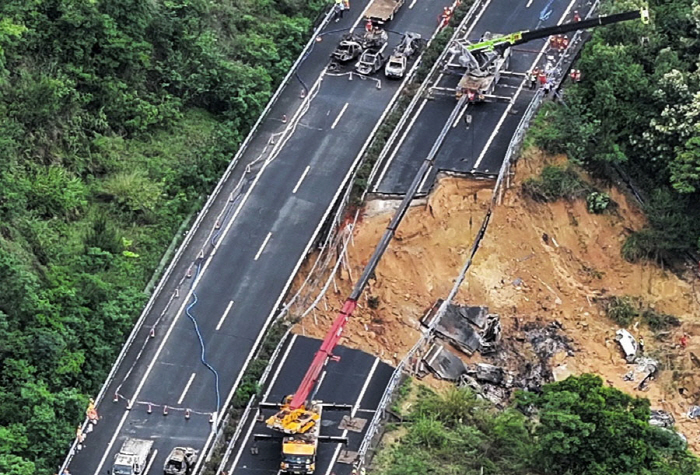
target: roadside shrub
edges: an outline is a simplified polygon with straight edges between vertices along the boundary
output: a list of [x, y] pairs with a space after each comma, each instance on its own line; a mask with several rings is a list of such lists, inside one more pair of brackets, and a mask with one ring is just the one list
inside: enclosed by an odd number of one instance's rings
[[612, 201], [609, 195], [603, 192], [594, 191], [589, 193], [586, 199], [587, 203], [588, 211], [594, 214], [600, 214], [607, 210], [610, 205]]
[[605, 304], [605, 310], [608, 317], [609, 318], [621, 326], [625, 327], [629, 325], [635, 318], [639, 316], [637, 305], [631, 297], [627, 296], [620, 297], [615, 296], [608, 299]]
[[587, 195], [591, 191], [589, 186], [574, 170], [569, 167], [547, 166], [543, 170], [539, 178], [528, 178], [523, 184], [523, 192], [534, 200], [542, 202], [551, 202], [562, 198], [567, 199], [573, 199], [580, 198]]
[[665, 330], [674, 327], [680, 326], [680, 320], [676, 317], [672, 315], [659, 313], [651, 308], [646, 308], [641, 315], [642, 321], [647, 324], [652, 331], [656, 332]]

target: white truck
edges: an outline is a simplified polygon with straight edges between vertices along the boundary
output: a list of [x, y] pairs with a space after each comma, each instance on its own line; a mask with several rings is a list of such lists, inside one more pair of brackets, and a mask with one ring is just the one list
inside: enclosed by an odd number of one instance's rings
[[127, 438], [122, 445], [120, 451], [116, 454], [111, 473], [113, 475], [137, 475], [143, 473], [146, 468], [154, 442], [150, 440]]
[[395, 14], [403, 4], [405, 0], [373, 0], [365, 12], [365, 17], [375, 25], [381, 25], [393, 19]]

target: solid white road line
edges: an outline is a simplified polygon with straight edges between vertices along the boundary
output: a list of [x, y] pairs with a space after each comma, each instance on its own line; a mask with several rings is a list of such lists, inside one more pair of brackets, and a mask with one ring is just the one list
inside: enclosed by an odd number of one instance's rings
[[526, 8], [528, 8], [532, 5], [533, 1], [534, 0], [529, 0], [527, 4], [526, 3]]
[[[362, 388], [357, 400], [351, 412], [351, 417], [355, 416], [371, 380], [380, 360], [376, 357], [374, 363]], [[330, 475], [339, 454], [342, 445], [338, 443], [335, 451], [325, 475]], [[340, 437], [346, 437], [349, 430], [345, 429]]]
[[231, 308], [235, 301], [231, 300], [226, 308], [219, 321], [216, 327], [216, 331], [220, 330], [221, 327], [225, 319], [228, 315]]
[[411, 119], [405, 131], [401, 136], [399, 140], [391, 154], [379, 177], [376, 182], [377, 184], [381, 183], [385, 175], [388, 171], [390, 163], [393, 161], [396, 155], [400, 149], [416, 121], [420, 115], [423, 109], [428, 102], [425, 98], [418, 108], [418, 109], [414, 115]]
[[258, 251], [254, 259], [256, 261], [258, 260], [260, 256], [268, 242], [271, 236], [271, 232], [269, 232], [266, 237], [264, 241]]
[[[142, 473], [142, 475], [147, 475], [157, 455], [158, 451], [158, 449], [154, 450], [148, 463], [145, 469]], [[67, 471], [64, 473], [68, 473]]]
[[412, 1], [408, 8], [411, 9], [415, 6], [417, 0], [412, 0]]
[[[268, 386], [268, 387], [263, 396], [262, 401], [267, 403], [267, 398], [279, 375], [285, 363], [298, 335], [294, 334]], [[239, 449], [228, 473], [233, 473], [236, 466], [242, 454], [245, 449], [254, 427], [260, 410], [256, 410], [256, 417], [252, 417], [252, 423]]]
[[[472, 170], [473, 171], [477, 170], [481, 162], [485, 156], [492, 143], [499, 131], [502, 125], [523, 89], [525, 82], [522, 82], [515, 95], [502, 115], [477, 160]], [[546, 41], [533, 63], [529, 66], [528, 71], [532, 69], [534, 65], [536, 65], [544, 54], [549, 45]], [[572, 0], [569, 4], [563, 15], [560, 19], [557, 25], [561, 24], [569, 14], [569, 12], [577, 0]]]
[[[406, 137], [410, 132], [416, 120], [422, 111], [423, 108], [429, 100], [425, 99], [405, 130], [397, 145], [394, 148], [394, 150], [384, 166], [380, 175], [376, 181], [375, 190], [376, 191], [378, 185], [381, 183], [391, 164]], [[464, 34], [463, 37], [467, 38], [468, 36], [478, 23], [481, 17], [488, 7], [492, 0], [488, 0], [481, 9], [474, 19], [471, 25]], [[439, 86], [439, 83], [444, 76], [441, 72], [435, 82], [435, 86]], [[449, 59], [448, 63], [452, 61]]]
[[297, 334], [293, 334], [292, 338], [274, 374], [268, 386], [268, 387], [263, 396], [262, 401], [266, 402], [268, 396], [271, 390], [274, 385], [279, 374], [293, 346], [298, 335]]
[[[182, 314], [189, 301], [193, 291], [213, 259], [208, 259], [194, 281], [174, 319], [164, 337], [131, 399], [136, 400], [160, 354], [175, 326], [175, 322]], [[211, 255], [215, 254], [249, 197], [252, 193], [267, 166], [270, 162], [266, 161], [238, 206], [215, 245]], [[102, 468], [129, 414], [128, 409], [123, 415], [93, 475], [101, 475]], [[305, 252], [300, 258], [294, 271], [285, 286], [285, 292], [281, 293], [263, 328], [266, 329], [271, 319], [275, 315], [277, 306], [284, 296], [286, 290], [305, 257]], [[244, 363], [244, 369], [250, 360], [265, 332], [261, 330]], [[226, 400], [225, 406], [230, 402], [243, 375], [241, 370]], [[325, 73], [325, 68], [310, 89], [308, 97], [312, 97], [312, 92], [318, 88], [324, 77]], [[290, 121], [290, 125], [294, 125], [297, 117], [306, 112], [306, 108], [302, 106], [297, 109]], [[278, 150], [278, 146], [284, 143], [284, 140], [280, 140], [271, 152], [269, 156], [275, 156]], [[322, 220], [315, 231], [314, 238], [323, 224]], [[361, 21], [362, 15], [355, 20], [353, 28]], [[213, 430], [204, 448], [206, 448], [214, 432]], [[313, 238], [308, 244], [307, 249], [312, 245]], [[201, 458], [194, 470], [200, 466]], [[285, 133], [290, 130], [289, 126], [285, 129]], [[345, 179], [352, 171], [351, 169]], [[336, 195], [340, 193], [339, 189]]]
[[304, 171], [296, 185], [292, 192], [292, 194], [295, 194], [298, 190], [302, 182], [306, 176], [310, 169], [310, 166], [307, 166]]
[[345, 103], [339, 114], [336, 118], [331, 127], [331, 129], [334, 129], [338, 123], [345, 112], [349, 104], [350, 103]]
[[193, 372], [190, 377], [186, 385], [177, 402], [178, 405], [180, 405], [184, 399], [197, 373]]
[[260, 409], [258, 408], [255, 413], [255, 417], [251, 418], [251, 423], [243, 442], [233, 461], [231, 468], [228, 473], [234, 473], [235, 468], [242, 454], [255, 426], [257, 420], [260, 413]]

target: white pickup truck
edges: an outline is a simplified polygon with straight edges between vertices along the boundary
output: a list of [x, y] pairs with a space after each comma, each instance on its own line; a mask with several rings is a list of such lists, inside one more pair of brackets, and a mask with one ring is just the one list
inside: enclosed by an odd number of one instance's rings
[[131, 438], [127, 438], [124, 442], [118, 454], [116, 454], [112, 470], [112, 475], [137, 475], [143, 472], [146, 468], [151, 452], [152, 447], [154, 442], [151, 440], [147, 440]]

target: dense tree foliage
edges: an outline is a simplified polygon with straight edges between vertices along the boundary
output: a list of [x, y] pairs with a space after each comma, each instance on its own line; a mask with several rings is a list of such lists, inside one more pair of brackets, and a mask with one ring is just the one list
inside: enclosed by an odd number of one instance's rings
[[142, 291], [180, 223], [198, 204], [198, 197], [208, 192], [300, 50], [323, 1], [290, 0], [243, 2], [224, 0], [6, 0], [0, 3], [0, 318], [0, 474], [17, 475], [54, 472], [84, 415], [88, 395], [95, 395], [146, 298]]
[[[573, 160], [599, 172], [618, 166], [629, 174], [635, 183], [645, 191], [649, 227], [631, 236], [625, 248], [625, 256], [631, 259], [646, 257], [668, 257], [681, 251], [696, 250], [700, 247], [700, 140], [700, 3], [696, 0], [651, 0], [652, 23], [647, 25], [634, 21], [596, 29], [591, 40], [582, 51], [577, 67], [582, 71], [582, 82], [565, 89], [565, 106], [548, 104], [541, 113], [534, 134], [535, 142], [554, 153], [566, 153]], [[618, 11], [636, 8], [636, 1], [603, 2]]]
[[414, 474], [477, 475], [700, 475], [700, 461], [685, 449], [685, 442], [676, 433], [649, 425], [649, 400], [635, 398], [610, 387], [605, 387], [597, 376], [584, 375], [544, 386], [542, 394], [520, 393], [511, 408], [498, 412], [467, 389], [452, 389], [438, 395], [421, 388], [413, 408], [396, 432], [399, 441], [378, 455], [374, 472], [384, 475]]

